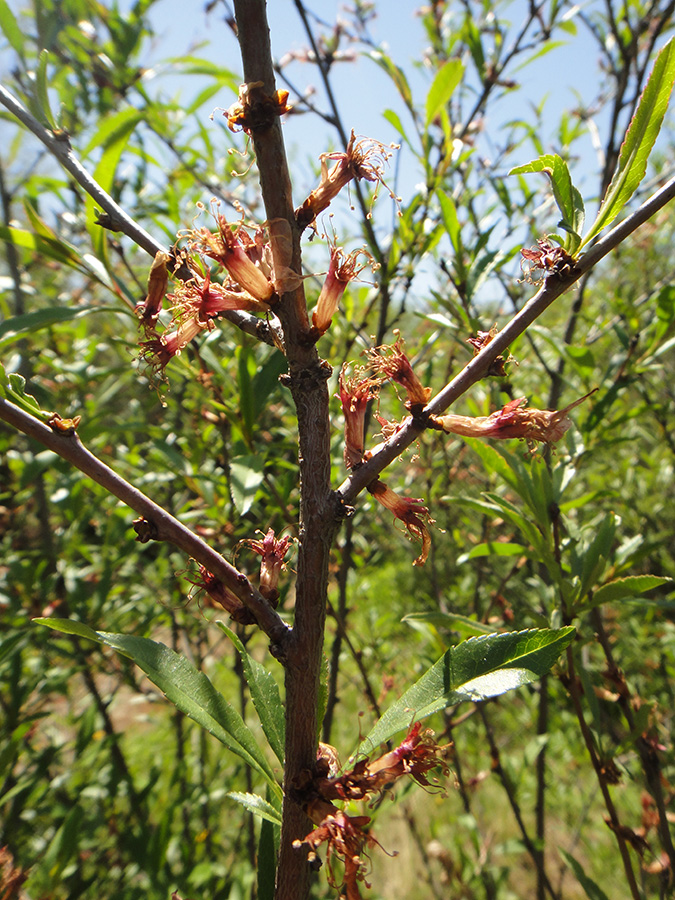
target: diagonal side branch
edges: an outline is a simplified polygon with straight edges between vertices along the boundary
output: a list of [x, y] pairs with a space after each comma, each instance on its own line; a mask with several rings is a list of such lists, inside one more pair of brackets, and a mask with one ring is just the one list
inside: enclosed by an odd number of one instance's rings
[[[12, 93], [0, 84], [0, 102], [16, 117], [18, 121], [34, 134], [83, 189], [101, 208], [106, 216], [98, 223], [103, 227], [123, 233], [154, 258], [158, 252], [169, 254], [169, 250], [146, 231], [102, 188], [75, 156], [68, 140], [56, 137], [52, 131], [44, 127], [21, 103]], [[246, 333], [271, 346], [275, 346], [274, 336], [268, 324], [262, 320], [246, 312], [232, 310], [222, 312], [221, 316]]]
[[[675, 197], [675, 178], [672, 178], [633, 213], [592, 246], [577, 262], [570, 274], [563, 277], [550, 275], [542, 287], [509, 322], [429, 403], [422, 413], [421, 419], [427, 414], [437, 415], [443, 412], [486, 374], [491, 364], [558, 298], [632, 233]], [[357, 468], [337, 490], [342, 503], [350, 504], [391, 462], [402, 454], [424, 431], [424, 426], [409, 417], [397, 433], [382, 445], [371, 458]]]
[[247, 578], [193, 532], [116, 473], [85, 448], [76, 434], [59, 434], [10, 402], [0, 398], [0, 418], [65, 459], [145, 518], [153, 529], [153, 538], [173, 544], [203, 565], [229, 588], [253, 614], [259, 626], [277, 647], [282, 655], [290, 633], [288, 626]]

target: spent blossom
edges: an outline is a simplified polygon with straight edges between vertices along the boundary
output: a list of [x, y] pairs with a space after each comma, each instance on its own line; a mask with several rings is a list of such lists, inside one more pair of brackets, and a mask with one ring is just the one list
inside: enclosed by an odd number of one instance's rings
[[281, 571], [286, 568], [284, 558], [292, 541], [290, 537], [276, 539], [274, 529], [270, 528], [261, 540], [247, 539], [242, 542], [261, 556], [259, 588], [260, 592], [275, 608], [279, 598], [278, 584]]
[[403, 386], [407, 393], [406, 407], [412, 411], [415, 407], [425, 407], [432, 393], [431, 387], [424, 387], [415, 373], [409, 360], [403, 348], [403, 340], [398, 333], [396, 342], [389, 346], [380, 346], [369, 351], [368, 355], [370, 367], [378, 374]]
[[[359, 249], [347, 254], [340, 248], [336, 246], [331, 246], [329, 269], [317, 302], [317, 306], [312, 315], [312, 321], [317, 336], [324, 334], [328, 328], [350, 281], [354, 280], [367, 265], [376, 266], [370, 254], [365, 249]], [[365, 256], [365, 263], [358, 263], [359, 256]]]
[[524, 438], [529, 441], [548, 443], [554, 443], [560, 440], [571, 426], [573, 422], [568, 416], [569, 411], [579, 405], [595, 392], [596, 388], [559, 411], [522, 407], [527, 402], [525, 398], [514, 399], [503, 408], [486, 417], [473, 417], [450, 414], [442, 416], [430, 416], [429, 426], [445, 432], [474, 437], [487, 437], [499, 439]]
[[142, 325], [146, 330], [154, 328], [159, 316], [168, 285], [168, 272], [167, 265], [170, 261], [170, 255], [163, 251], [158, 251], [153, 261], [148, 279], [148, 291], [145, 299], [136, 306], [135, 311], [140, 320]]
[[426, 561], [431, 543], [431, 537], [426, 523], [432, 521], [429, 512], [422, 499], [404, 498], [400, 496], [383, 482], [378, 479], [366, 488], [377, 501], [391, 512], [405, 525], [410, 535], [422, 542], [422, 549], [419, 556], [413, 562], [413, 566], [422, 566]]
[[346, 363], [340, 371], [339, 380], [339, 396], [345, 421], [344, 436], [345, 440], [344, 451], [345, 465], [349, 468], [357, 465], [362, 461], [364, 453], [365, 431], [365, 418], [368, 402], [377, 395], [380, 384], [380, 379], [367, 375], [364, 367], [356, 367], [351, 377], [346, 375]]
[[254, 616], [223, 582], [206, 569], [202, 564], [198, 563], [199, 577], [191, 583], [199, 590], [203, 590], [213, 603], [225, 609], [235, 622], [243, 625], [254, 624], [255, 620]]
[[[498, 333], [498, 329], [495, 323], [488, 332], [478, 331], [475, 337], [468, 338], [467, 341], [473, 348], [473, 355], [475, 356], [491, 343]], [[511, 362], [515, 362], [514, 357], [509, 354], [507, 357], [500, 355], [495, 358], [490, 365], [486, 374], [487, 376], [500, 377], [506, 377], [505, 365]]]
[[316, 863], [316, 849], [325, 843], [330, 884], [337, 888], [332, 862], [334, 857], [341, 859], [344, 867], [343, 882], [346, 897], [355, 900], [360, 897], [358, 882], [365, 882], [367, 867], [363, 853], [368, 847], [381, 846], [372, 834], [366, 830], [371, 820], [366, 816], [350, 816], [335, 806], [333, 801], [340, 802], [365, 799], [369, 794], [381, 793], [401, 777], [410, 776], [427, 787], [430, 783], [425, 775], [432, 769], [440, 769], [445, 776], [449, 771], [443, 757], [447, 748], [438, 746], [433, 739], [433, 732], [423, 729], [419, 722], [412, 726], [400, 745], [376, 759], [363, 758], [341, 775], [337, 751], [328, 745], [320, 744], [314, 771], [304, 770], [294, 779], [291, 790], [293, 796], [317, 827], [301, 841], [293, 842], [296, 849], [306, 844], [310, 849], [308, 859], [310, 863]]
[[241, 224], [233, 227], [222, 214], [215, 213], [218, 229], [215, 233], [204, 227], [194, 228], [186, 234], [190, 251], [199, 253], [213, 260], [226, 269], [233, 280], [256, 299], [266, 303], [270, 301], [275, 291], [274, 286], [262, 270], [261, 261], [261, 249], [256, 240], [251, 238]]
[[211, 281], [209, 269], [203, 274], [195, 261], [190, 259], [191, 279], [179, 282], [173, 294], [166, 296], [172, 305], [173, 320], [167, 331], [160, 335], [153, 329], [146, 326], [146, 340], [140, 343], [140, 356], [148, 361], [155, 370], [163, 372], [170, 360], [181, 352], [200, 332], [214, 328], [213, 320], [219, 313], [229, 310], [241, 310], [264, 312], [268, 310], [268, 306], [234, 284], [227, 286]]
[[551, 242], [547, 237], [537, 240], [537, 248], [521, 248], [521, 268], [524, 274], [524, 281], [533, 284], [541, 283], [548, 275], [563, 276], [570, 273], [575, 264], [574, 258], [560, 246]]
[[289, 95], [288, 90], [278, 90], [271, 94], [267, 94], [264, 90], [264, 85], [262, 81], [240, 84], [238, 98], [223, 114], [227, 119], [228, 128], [235, 133], [242, 131], [249, 135], [254, 131], [260, 132], [269, 128], [275, 119], [289, 112], [290, 108], [287, 103]]
[[[347, 184], [354, 179], [358, 181], [363, 180], [379, 185], [384, 183], [383, 179], [384, 167], [392, 155], [392, 150], [398, 149], [398, 145], [392, 144], [387, 146], [378, 141], [369, 138], [361, 137], [357, 140], [353, 129], [345, 152], [326, 152], [320, 156], [321, 166], [320, 184], [309, 195], [295, 213], [299, 227], [304, 227], [312, 223], [321, 212], [328, 208], [332, 201]], [[396, 199], [394, 193], [390, 191], [392, 198]], [[329, 169], [329, 162], [334, 163]]]

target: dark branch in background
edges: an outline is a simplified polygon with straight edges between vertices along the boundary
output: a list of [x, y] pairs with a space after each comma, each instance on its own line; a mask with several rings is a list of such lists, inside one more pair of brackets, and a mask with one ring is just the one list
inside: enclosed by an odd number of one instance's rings
[[244, 575], [175, 518], [122, 478], [85, 448], [76, 434], [60, 434], [6, 400], [0, 398], [0, 418], [62, 457], [146, 519], [152, 530], [152, 538], [173, 544], [203, 565], [229, 588], [254, 615], [258, 624], [274, 644], [282, 648], [288, 639], [289, 629], [281, 618]]
[[[471, 360], [460, 373], [431, 400], [423, 412], [438, 415], [444, 411], [487, 373], [491, 363], [500, 355], [558, 298], [632, 233], [675, 197], [675, 178], [673, 178], [622, 222], [596, 243], [577, 262], [572, 272], [564, 278], [549, 276], [543, 286], [495, 337], [492, 341]], [[423, 426], [408, 418], [397, 433], [382, 446], [373, 456], [354, 471], [343, 483], [338, 490], [340, 498], [345, 504], [351, 504], [362, 490], [369, 484], [423, 432]]]

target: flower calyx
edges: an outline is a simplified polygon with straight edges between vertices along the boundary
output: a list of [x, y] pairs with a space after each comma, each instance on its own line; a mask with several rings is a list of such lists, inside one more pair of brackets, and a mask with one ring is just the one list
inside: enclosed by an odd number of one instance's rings
[[399, 384], [405, 388], [407, 394], [406, 407], [414, 417], [418, 416], [426, 405], [432, 393], [432, 388], [424, 387], [416, 374], [408, 357], [403, 348], [404, 341], [396, 330], [397, 339], [393, 345], [382, 346], [371, 349], [368, 353], [369, 364], [378, 376]]
[[267, 131], [277, 118], [289, 112], [291, 108], [287, 103], [289, 95], [288, 90], [278, 90], [271, 94], [266, 93], [263, 81], [240, 84], [238, 98], [224, 113], [227, 120], [228, 128], [234, 133], [242, 131], [249, 135]]
[[451, 414], [429, 417], [429, 427], [449, 433], [473, 437], [486, 437], [498, 439], [523, 438], [530, 442], [555, 443], [560, 440], [571, 426], [572, 422], [568, 415], [569, 411], [582, 403], [598, 389], [596, 388], [562, 409], [557, 411], [523, 407], [527, 401], [525, 397], [511, 400], [506, 406], [486, 417], [473, 417]]
[[289, 537], [276, 539], [274, 529], [270, 528], [261, 540], [253, 539], [245, 539], [242, 543], [261, 556], [259, 583], [259, 592], [275, 609], [278, 604], [280, 594], [278, 588], [280, 573], [287, 568], [284, 558], [293, 540]]
[[547, 236], [537, 240], [537, 248], [521, 248], [521, 269], [523, 273], [523, 281], [530, 284], [541, 284], [548, 276], [565, 277], [571, 274], [576, 264], [576, 260], [559, 245], [552, 243]]
[[421, 566], [426, 562], [431, 544], [431, 537], [426, 523], [433, 523], [428, 509], [422, 499], [404, 498], [399, 495], [378, 478], [366, 487], [370, 494], [383, 506], [393, 513], [394, 517], [404, 524], [411, 537], [422, 542], [422, 548], [420, 554], [413, 562], [413, 566]]
[[[384, 167], [392, 155], [392, 151], [400, 147], [395, 144], [385, 145], [378, 141], [363, 137], [357, 138], [352, 130], [345, 152], [338, 151], [325, 153], [320, 156], [321, 168], [320, 183], [295, 211], [296, 221], [300, 228], [304, 228], [314, 223], [318, 215], [327, 208], [343, 188], [353, 180], [364, 180], [376, 184], [375, 196], [379, 185], [384, 185], [392, 198], [399, 202], [392, 191], [387, 188], [383, 179]], [[334, 163], [329, 169], [329, 162]]]

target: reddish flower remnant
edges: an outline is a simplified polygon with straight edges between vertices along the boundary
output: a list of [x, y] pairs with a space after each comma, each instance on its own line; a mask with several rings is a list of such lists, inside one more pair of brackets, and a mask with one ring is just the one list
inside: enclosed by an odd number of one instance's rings
[[148, 292], [146, 298], [136, 306], [135, 311], [139, 318], [143, 327], [147, 330], [154, 328], [160, 313], [163, 300], [167, 290], [168, 280], [168, 272], [167, 265], [170, 261], [170, 255], [162, 251], [158, 251], [152, 264], [148, 279]]
[[294, 847], [299, 848], [305, 843], [311, 848], [307, 858], [311, 865], [316, 859], [316, 849], [323, 843], [327, 845], [328, 880], [331, 887], [338, 888], [333, 868], [333, 856], [342, 860], [344, 865], [343, 884], [347, 900], [360, 900], [358, 881], [365, 881], [366, 865], [361, 855], [366, 846], [380, 846], [376, 839], [365, 831], [364, 827], [370, 823], [370, 816], [350, 816], [340, 810], [335, 809], [335, 813], [325, 817], [318, 826], [301, 841], [294, 841]]
[[[467, 341], [473, 348], [473, 355], [475, 356], [482, 350], [491, 343], [494, 338], [498, 333], [497, 325], [495, 323], [491, 328], [489, 332], [478, 331], [475, 337], [468, 338]], [[506, 358], [502, 355], [498, 355], [492, 362], [486, 373], [487, 376], [500, 377], [505, 377], [507, 374], [504, 367], [508, 362], [514, 362], [514, 358], [510, 355]]]
[[431, 542], [431, 538], [426, 523], [431, 521], [428, 508], [423, 505], [423, 499], [402, 498], [379, 479], [366, 488], [382, 506], [390, 510], [396, 518], [403, 522], [411, 536], [422, 541], [422, 549], [419, 556], [413, 562], [413, 566], [421, 566], [426, 562]]
[[263, 89], [263, 81], [240, 84], [238, 99], [223, 113], [227, 119], [228, 128], [235, 133], [243, 130], [247, 135], [254, 131], [263, 131], [270, 127], [274, 119], [289, 112], [291, 108], [286, 104], [290, 93], [286, 90], [278, 90], [272, 95], [266, 94]]
[[259, 591], [275, 608], [278, 602], [279, 596], [278, 584], [280, 573], [285, 567], [284, 558], [292, 541], [289, 537], [276, 539], [274, 531], [271, 527], [261, 540], [247, 539], [242, 542], [261, 556]]
[[356, 367], [352, 376], [346, 376], [346, 363], [340, 371], [339, 380], [339, 396], [345, 421], [345, 438], [344, 455], [345, 465], [349, 468], [357, 465], [362, 461], [364, 453], [365, 431], [365, 418], [368, 402], [377, 395], [380, 384], [379, 379], [366, 375], [366, 370], [362, 367]]
[[[360, 249], [347, 254], [340, 248], [331, 246], [329, 269], [317, 302], [317, 306], [312, 315], [313, 326], [319, 336], [325, 333], [331, 322], [349, 282], [357, 278], [361, 271], [369, 264], [374, 268], [375, 264], [370, 254], [365, 249]], [[366, 261], [361, 264], [357, 263], [360, 255], [366, 256]]]
[[477, 437], [489, 437], [498, 439], [521, 438], [531, 441], [554, 443], [561, 439], [573, 423], [566, 413], [586, 400], [597, 388], [558, 411], [542, 410], [531, 408], [522, 408], [527, 398], [521, 398], [511, 401], [502, 409], [486, 417], [472, 417], [450, 414], [443, 416], [430, 416], [429, 425], [444, 432]]
[[[388, 148], [380, 142], [367, 138], [356, 139], [353, 130], [345, 152], [329, 152], [321, 155], [321, 177], [319, 186], [312, 191], [303, 203], [295, 212], [297, 222], [300, 227], [304, 227], [312, 223], [321, 212], [327, 208], [344, 186], [354, 179], [368, 181], [377, 185], [384, 184], [383, 178], [384, 166], [392, 155], [391, 150], [398, 149], [398, 145], [392, 144]], [[327, 162], [334, 162], [333, 166], [329, 170]], [[390, 190], [390, 195], [395, 199], [394, 194]]]
[[219, 232], [214, 233], [205, 227], [195, 228], [187, 233], [188, 245], [191, 251], [199, 253], [214, 260], [228, 271], [233, 280], [258, 301], [268, 303], [274, 293], [274, 287], [267, 276], [262, 270], [262, 259], [259, 243], [250, 237], [241, 224], [234, 226], [230, 225], [222, 214], [215, 214]]
[[194, 273], [191, 280], [179, 282], [174, 293], [167, 296], [172, 303], [173, 318], [171, 325], [161, 336], [152, 328], [146, 328], [146, 340], [140, 343], [141, 357], [149, 361], [153, 369], [163, 372], [170, 360], [181, 352], [201, 331], [214, 328], [213, 319], [221, 312], [235, 309], [257, 311], [266, 311], [269, 307], [235, 285], [227, 287], [212, 281], [208, 269], [205, 275], [198, 271], [196, 263], [191, 259], [190, 265]]
[[430, 785], [425, 773], [438, 767], [445, 775], [449, 771], [442, 755], [446, 751], [433, 741], [433, 733], [416, 722], [398, 747], [371, 762], [367, 757], [358, 761], [352, 769], [341, 775], [335, 774], [339, 768], [334, 748], [321, 744], [314, 772], [305, 771], [293, 784], [293, 795], [317, 826], [303, 841], [295, 841], [294, 846], [310, 845], [309, 862], [316, 861], [316, 850], [322, 843], [326, 843], [330, 885], [337, 887], [332, 861], [334, 856], [340, 858], [344, 865], [343, 885], [348, 899], [356, 900], [360, 897], [358, 882], [365, 881], [366, 865], [363, 859], [365, 847], [380, 846], [374, 836], [365, 830], [370, 821], [368, 816], [349, 816], [335, 806], [333, 801], [359, 800], [389, 787], [399, 778], [410, 775], [423, 785]]
[[206, 569], [204, 565], [198, 563], [200, 578], [191, 582], [197, 589], [205, 592], [213, 603], [225, 609], [231, 616], [234, 621], [243, 625], [254, 624], [255, 619], [251, 612], [244, 605], [223, 583], [223, 582]]
[[414, 407], [423, 408], [427, 403], [432, 392], [431, 388], [423, 386], [414, 371], [408, 357], [403, 349], [403, 341], [399, 334], [393, 345], [374, 348], [368, 352], [369, 363], [376, 373], [403, 386], [407, 393], [406, 407], [412, 411]]
[[552, 243], [548, 238], [537, 239], [537, 248], [521, 248], [521, 268], [524, 274], [524, 281], [533, 284], [541, 283], [547, 275], [563, 276], [570, 273], [575, 264], [575, 259], [560, 246]]

